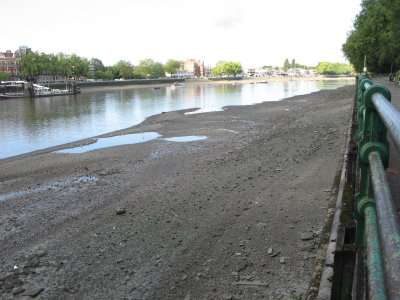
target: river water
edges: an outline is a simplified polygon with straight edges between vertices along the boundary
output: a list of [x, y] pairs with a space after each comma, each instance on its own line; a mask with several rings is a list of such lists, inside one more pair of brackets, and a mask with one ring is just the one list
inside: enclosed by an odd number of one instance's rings
[[162, 87], [158, 89], [147, 87], [136, 89], [125, 88], [120, 90], [95, 91], [85, 90], [79, 95], [62, 96], [32, 99], [24, 98], [5, 100], [0, 100], [0, 159], [18, 155], [94, 136], [137, 125], [150, 116], [164, 112], [192, 108], [198, 108], [197, 113], [222, 110], [224, 106], [235, 105], [249, 105], [269, 101], [275, 101], [297, 95], [306, 94], [324, 89], [331, 89], [355, 83], [353, 81], [343, 80], [315, 81], [300, 80], [302, 81], [261, 83], [255, 84], [244, 83], [238, 84], [210, 84], [188, 85], [181, 87]]

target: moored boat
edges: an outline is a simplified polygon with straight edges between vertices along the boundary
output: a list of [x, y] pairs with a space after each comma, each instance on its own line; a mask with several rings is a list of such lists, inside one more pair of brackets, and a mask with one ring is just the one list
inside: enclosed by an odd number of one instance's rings
[[22, 81], [1, 81], [0, 84], [0, 99], [4, 99], [21, 98], [26, 97], [24, 90], [24, 89], [26, 82]]
[[73, 88], [63, 89], [51, 89], [47, 87], [35, 84], [33, 84], [33, 97], [46, 97], [55, 96], [70, 95], [74, 95], [80, 93], [80, 88], [76, 86], [71, 87]]
[[13, 92], [9, 93], [0, 93], [0, 99], [9, 99], [18, 98], [22, 98], [26, 96], [23, 92], [18, 92], [12, 93]]
[[184, 83], [178, 82], [174, 82], [171, 86], [171, 88], [182, 87], [186, 86], [185, 85]]

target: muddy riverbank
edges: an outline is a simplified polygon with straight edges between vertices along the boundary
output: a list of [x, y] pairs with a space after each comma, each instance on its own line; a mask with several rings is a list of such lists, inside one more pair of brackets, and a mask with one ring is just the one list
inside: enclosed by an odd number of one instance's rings
[[182, 111], [166, 113], [148, 118], [143, 124], [118, 132], [123, 134], [155, 131], [164, 137], [191, 136], [208, 136], [205, 140], [178, 142], [158, 139], [143, 143], [107, 148], [80, 154], [55, 154], [48, 150], [0, 161], [0, 253], [0, 298], [9, 299], [36, 296], [43, 299], [298, 299], [305, 296], [318, 253], [319, 241], [325, 239], [324, 221], [335, 201], [335, 176], [340, 169], [355, 87], [348, 86], [335, 90], [323, 91], [279, 101], [239, 107], [232, 107], [220, 112], [187, 115]]

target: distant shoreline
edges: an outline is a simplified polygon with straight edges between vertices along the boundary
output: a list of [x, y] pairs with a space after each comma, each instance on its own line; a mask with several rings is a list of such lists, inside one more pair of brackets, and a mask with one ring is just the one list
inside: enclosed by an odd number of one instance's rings
[[144, 79], [140, 80], [107, 81], [91, 82], [80, 82], [76, 83], [81, 87], [82, 92], [89, 91], [122, 89], [151, 88], [166, 87], [175, 82], [182, 82], [187, 85], [210, 84], [210, 85], [221, 84], [242, 84], [257, 83], [261, 82], [265, 83], [272, 82], [301, 81], [320, 81], [343, 80], [355, 81], [355, 76], [341, 77], [311, 76], [313, 77], [252, 77], [239, 79], [213, 80], [199, 78], [187, 79], [152, 79], [148, 80]]

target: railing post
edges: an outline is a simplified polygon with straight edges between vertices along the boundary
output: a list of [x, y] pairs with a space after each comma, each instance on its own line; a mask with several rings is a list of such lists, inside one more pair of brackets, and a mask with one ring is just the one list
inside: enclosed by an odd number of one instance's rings
[[379, 215], [377, 216], [377, 206], [375, 199], [374, 189], [370, 166], [370, 153], [376, 153], [380, 156], [384, 166], [388, 166], [389, 154], [389, 144], [386, 138], [387, 133], [385, 125], [376, 111], [372, 102], [372, 96], [376, 93], [382, 93], [390, 99], [390, 94], [385, 87], [373, 85], [369, 79], [363, 78], [359, 78], [358, 82], [357, 103], [357, 111], [358, 127], [357, 136], [359, 147], [359, 152], [358, 163], [361, 171], [360, 176], [360, 184], [359, 193], [356, 197], [356, 201], [355, 218], [357, 222], [356, 243], [365, 247], [367, 251], [368, 288], [369, 298], [374, 299], [387, 299], [386, 288], [387, 282], [383, 263], [384, 259], [379, 232]]
[[370, 166], [372, 177], [372, 181], [375, 193], [376, 205], [376, 210], [381, 238], [381, 245], [385, 266], [385, 274], [389, 297], [391, 299], [400, 299], [400, 227], [397, 215], [383, 165], [379, 153], [373, 152], [369, 155]]
[[[369, 79], [359, 78], [358, 93], [358, 124], [359, 128], [357, 133], [357, 137], [359, 145], [359, 153], [358, 162], [361, 170], [360, 179], [360, 191], [356, 198], [357, 208], [355, 217], [359, 224], [356, 236], [356, 242], [359, 244], [363, 244], [365, 227], [364, 220], [364, 212], [361, 210], [365, 208], [365, 202], [369, 202], [374, 204], [374, 193], [371, 176], [369, 161], [369, 154], [374, 151], [380, 153], [384, 166], [388, 166], [389, 152], [389, 145], [386, 136], [387, 132], [383, 122], [373, 107], [371, 99], [372, 94], [371, 91], [376, 92], [376, 87]], [[384, 90], [384, 86], [383, 88], [379, 86], [379, 91]], [[384, 94], [390, 94], [388, 91]]]

